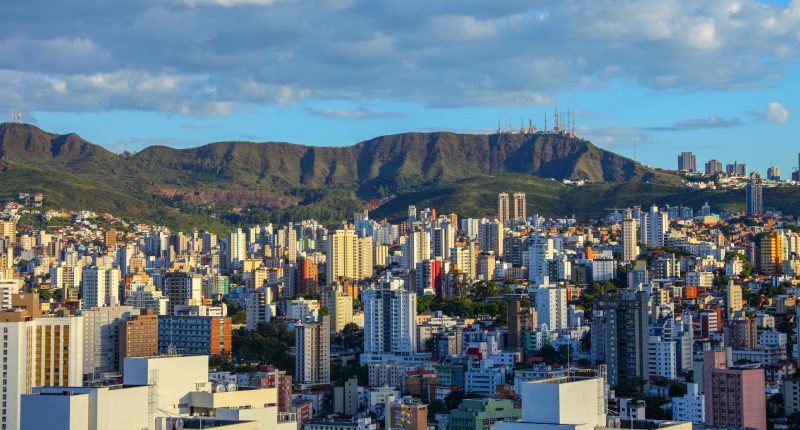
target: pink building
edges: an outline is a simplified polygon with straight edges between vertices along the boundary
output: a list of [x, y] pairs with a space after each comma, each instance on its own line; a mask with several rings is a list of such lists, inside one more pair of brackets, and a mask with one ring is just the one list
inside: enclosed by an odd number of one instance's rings
[[725, 351], [706, 351], [703, 357], [703, 386], [706, 398], [705, 405], [706, 424], [721, 427], [727, 426], [767, 430], [766, 420], [765, 377], [763, 368], [728, 368]]

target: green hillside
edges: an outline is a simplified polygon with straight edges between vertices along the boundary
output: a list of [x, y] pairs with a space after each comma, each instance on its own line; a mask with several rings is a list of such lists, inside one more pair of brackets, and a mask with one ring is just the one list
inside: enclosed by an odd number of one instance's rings
[[[372, 218], [404, 219], [408, 205], [415, 204], [418, 208], [431, 207], [469, 217], [479, 217], [496, 214], [497, 194], [501, 192], [526, 192], [528, 214], [538, 214], [548, 217], [554, 217], [575, 215], [579, 220], [585, 221], [591, 218], [599, 218], [608, 213], [607, 209], [628, 207], [639, 204], [646, 207], [652, 204], [677, 206], [682, 205], [698, 209], [707, 201], [716, 212], [728, 209], [744, 210], [744, 190], [719, 191], [693, 190], [670, 185], [642, 183], [624, 183], [620, 184], [594, 183], [578, 187], [565, 185], [560, 182], [523, 175], [483, 175], [459, 181], [453, 184], [422, 192], [402, 194], [372, 212]], [[764, 191], [765, 208], [775, 208], [794, 215], [800, 213], [800, 188], [771, 188]]]
[[[74, 134], [50, 134], [30, 124], [0, 124], [0, 197], [9, 199], [19, 192], [44, 192], [46, 204], [54, 208], [95, 210], [180, 228], [205, 227], [221, 230], [240, 223], [277, 222], [312, 217], [328, 223], [348, 219], [369, 200], [395, 197], [374, 211], [375, 216], [399, 217], [409, 204], [434, 207], [468, 216], [480, 216], [494, 213], [497, 192], [527, 192], [528, 212], [551, 216], [576, 214], [579, 218], [598, 217], [604, 213], [603, 208], [636, 204], [684, 204], [698, 207], [706, 200], [718, 207], [741, 207], [741, 192], [699, 192], [679, 188], [680, 178], [599, 148], [585, 140], [564, 135], [540, 134], [479, 135], [447, 133], [408, 133], [379, 137], [347, 147], [318, 147], [279, 142], [219, 142], [185, 150], [153, 145], [136, 154], [117, 155]], [[799, 194], [793, 190], [766, 190], [765, 203], [796, 214]], [[590, 182], [584, 187], [570, 187], [560, 183], [561, 179], [578, 179]]]

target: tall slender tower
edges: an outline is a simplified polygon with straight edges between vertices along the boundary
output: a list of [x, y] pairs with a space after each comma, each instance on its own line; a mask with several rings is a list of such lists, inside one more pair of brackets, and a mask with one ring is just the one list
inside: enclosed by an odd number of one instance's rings
[[513, 193], [513, 216], [515, 220], [524, 222], [526, 218], [526, 195], [523, 193]]
[[510, 206], [509, 197], [508, 193], [503, 192], [498, 194], [498, 218], [501, 222], [505, 223], [509, 221], [510, 213]]
[[622, 223], [621, 235], [621, 239], [623, 251], [622, 253], [623, 261], [627, 262], [636, 259], [639, 253], [639, 248], [637, 242], [637, 221], [633, 218], [631, 209], [626, 209]]

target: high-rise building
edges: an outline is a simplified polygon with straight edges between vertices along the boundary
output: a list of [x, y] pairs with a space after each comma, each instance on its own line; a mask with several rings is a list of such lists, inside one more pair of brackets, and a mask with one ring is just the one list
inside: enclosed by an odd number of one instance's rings
[[105, 231], [104, 238], [105, 245], [107, 250], [114, 250], [117, 246], [117, 229], [109, 229]]
[[181, 272], [169, 272], [164, 275], [163, 282], [163, 292], [169, 300], [167, 307], [167, 314], [173, 314], [176, 306], [183, 305], [189, 306], [202, 304], [202, 276]]
[[365, 317], [364, 342], [364, 354], [409, 354], [417, 352], [416, 301], [416, 293], [405, 290], [402, 280], [392, 278], [389, 272], [381, 281], [380, 289], [367, 290], [362, 295]]
[[748, 215], [763, 215], [763, 185], [760, 178], [758, 175], [754, 175], [745, 187], [746, 199], [746, 209]]
[[16, 244], [16, 233], [17, 225], [16, 221], [10, 220], [0, 220], [0, 239], [8, 240], [12, 244]]
[[327, 243], [326, 259], [327, 283], [330, 285], [342, 279], [357, 280], [362, 279], [362, 267], [360, 259], [361, 253], [361, 248], [358, 237], [355, 230], [346, 226], [345, 228], [337, 229], [329, 233]]
[[736, 176], [747, 176], [747, 165], [744, 163], [739, 163], [735, 161], [734, 163], [726, 165], [726, 174]]
[[286, 258], [288, 262], [293, 264], [297, 259], [297, 235], [296, 231], [292, 225], [289, 225], [286, 229], [286, 247], [287, 251]]
[[767, 173], [767, 179], [773, 181], [780, 181], [781, 179], [781, 175], [780, 168], [777, 166], [772, 166], [768, 168]]
[[497, 220], [487, 220], [479, 224], [478, 233], [478, 245], [482, 251], [493, 251], [495, 256], [498, 258], [502, 258], [504, 254], [503, 250], [504, 240], [504, 224]]
[[725, 351], [706, 351], [703, 355], [702, 373], [705, 398], [705, 410], [706, 424], [715, 427], [725, 427], [750, 428], [760, 430], [766, 430], [766, 402], [764, 394], [765, 380], [765, 372], [763, 368], [738, 368], [729, 366]]
[[319, 285], [318, 284], [318, 265], [310, 258], [303, 257], [298, 260], [298, 266], [296, 272], [295, 272], [298, 278], [296, 281], [297, 290], [300, 294], [313, 293], [317, 293]]
[[628, 262], [636, 259], [639, 254], [639, 249], [637, 239], [637, 221], [632, 216], [632, 211], [628, 208], [625, 212], [621, 228], [622, 256], [623, 261]]
[[659, 247], [664, 245], [664, 240], [669, 227], [669, 220], [667, 212], [660, 212], [656, 205], [652, 205], [649, 212], [641, 214], [640, 225], [640, 230], [641, 242], [651, 247]]
[[467, 242], [466, 246], [455, 246], [451, 251], [451, 263], [453, 267], [464, 274], [469, 279], [477, 279], [477, 257], [478, 253], [475, 244], [472, 242]]
[[737, 285], [731, 280], [728, 285], [726, 291], [726, 308], [727, 314], [729, 319], [733, 318], [733, 315], [741, 311], [743, 307], [742, 290], [741, 286]]
[[510, 204], [509, 197], [508, 193], [503, 192], [498, 194], [498, 214], [497, 219], [506, 224], [509, 220], [511, 215], [510, 212]]
[[121, 330], [126, 321], [139, 314], [139, 310], [129, 306], [110, 306], [101, 308], [83, 309], [77, 314], [82, 317], [84, 325], [83, 332], [84, 337], [83, 341], [84, 347], [83, 373], [87, 375], [120, 374], [119, 364], [120, 360], [119, 354], [120, 348]]
[[553, 240], [547, 237], [536, 237], [528, 249], [528, 267], [529, 279], [535, 282], [537, 285], [549, 282], [549, 263], [554, 257], [555, 250]]
[[696, 164], [696, 156], [691, 152], [682, 152], [678, 157], [678, 170], [692, 173], [697, 171]]
[[220, 356], [229, 358], [232, 351], [232, 328], [231, 319], [227, 317], [188, 315], [160, 315], [158, 319], [159, 330], [158, 331], [159, 353], [166, 354], [174, 349], [178, 354]]
[[478, 278], [484, 280], [491, 280], [494, 274], [497, 262], [496, 257], [493, 251], [482, 251], [478, 256], [477, 270]]
[[677, 360], [676, 343], [671, 340], [664, 339], [660, 336], [650, 336], [648, 346], [648, 364], [649, 368], [648, 372], [650, 376], [654, 375], [669, 380], [674, 380], [677, 375]]
[[227, 259], [228, 269], [232, 269], [241, 267], [242, 263], [247, 257], [247, 235], [240, 227], [237, 230], [229, 234], [227, 246]]
[[442, 222], [438, 228], [434, 228], [431, 232], [432, 250], [432, 257], [439, 257], [445, 260], [449, 259], [451, 249], [455, 244], [455, 237], [456, 229], [455, 225], [449, 222]]
[[327, 302], [329, 314], [331, 317], [330, 328], [332, 333], [338, 333], [342, 331], [346, 325], [353, 322], [353, 298], [344, 292], [341, 286], [332, 286], [328, 294]]
[[648, 303], [648, 294], [644, 292], [637, 292], [624, 298], [611, 298], [599, 300], [595, 303], [590, 333], [592, 338], [592, 359], [595, 363], [604, 362], [608, 367], [608, 378], [610, 385], [615, 386], [633, 378], [647, 379], [649, 371], [648, 354], [649, 333], [648, 318], [649, 314]]
[[123, 321], [119, 329], [119, 362], [118, 367], [120, 372], [124, 373], [124, 369], [123, 365], [126, 357], [146, 357], [155, 356], [159, 353], [158, 337], [159, 333], [158, 316], [151, 310], [144, 310], [141, 314], [132, 316], [130, 319]]
[[358, 270], [357, 279], [364, 279], [372, 276], [374, 270], [373, 251], [373, 238], [370, 236], [358, 238]]
[[114, 306], [119, 304], [120, 271], [116, 268], [102, 266], [83, 270], [83, 292], [84, 308], [94, 308], [106, 306]]
[[256, 330], [259, 323], [263, 322], [267, 324], [276, 313], [275, 306], [272, 299], [272, 289], [268, 287], [261, 287], [248, 292], [245, 297], [246, 323], [247, 330]]
[[513, 193], [513, 219], [517, 221], [524, 222], [526, 219], [526, 197], [525, 193]]
[[[13, 429], [20, 429], [20, 399], [23, 394], [31, 393], [34, 387], [48, 387], [81, 386], [83, 382], [83, 322], [81, 317], [70, 316], [48, 317], [37, 317], [26, 311], [0, 312], [0, 330], [3, 334], [4, 340], [0, 348], [3, 359], [2, 392], [4, 397], [0, 411], [0, 428]], [[25, 294], [20, 296], [33, 297], [38, 306], [38, 296], [34, 294]]]
[[295, 379], [297, 383], [311, 385], [331, 383], [330, 368], [330, 336], [329, 317], [325, 315], [310, 316], [304, 321], [297, 323], [295, 328], [296, 346], [296, 362]]
[[777, 231], [761, 234], [757, 243], [758, 247], [758, 268], [760, 272], [766, 275], [772, 276], [781, 272], [784, 259], [787, 257], [784, 237]]
[[543, 330], [553, 331], [568, 328], [567, 313], [567, 293], [566, 288], [553, 286], [541, 286], [535, 289], [535, 306], [538, 317], [539, 328]]
[[429, 231], [421, 228], [416, 228], [409, 232], [405, 243], [402, 248], [403, 252], [401, 266], [406, 269], [414, 269], [418, 263], [431, 258], [431, 239]]
[[721, 162], [715, 159], [713, 159], [708, 161], [705, 165], [705, 175], [715, 175], [719, 174], [723, 172], [723, 166]]

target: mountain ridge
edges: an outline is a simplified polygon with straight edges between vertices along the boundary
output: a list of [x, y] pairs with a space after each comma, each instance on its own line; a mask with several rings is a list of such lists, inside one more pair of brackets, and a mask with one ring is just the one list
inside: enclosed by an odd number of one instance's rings
[[[191, 148], [173, 148], [161, 145], [150, 146], [134, 154], [116, 154], [73, 133], [61, 135], [46, 132], [31, 124], [0, 123], [0, 152], [9, 168], [2, 173], [8, 178], [21, 172], [38, 172], [10, 182], [18, 189], [0, 188], [0, 195], [34, 191], [44, 182], [48, 192], [61, 192], [51, 186], [55, 178], [65, 178], [65, 195], [76, 196], [91, 192], [108, 196], [108, 202], [98, 202], [98, 208], [143, 214], [164, 209], [214, 213], [240, 208], [260, 208], [270, 213], [279, 210], [297, 215], [315, 213], [302, 207], [316, 207], [326, 214], [338, 216], [337, 210], [350, 209], [369, 201], [386, 200], [393, 196], [437, 190], [470, 178], [517, 175], [560, 180], [575, 179], [607, 184], [641, 183], [678, 184], [680, 180], [677, 176], [654, 169], [598, 147], [586, 140], [561, 134], [461, 134], [449, 132], [414, 132], [380, 136], [343, 147], [315, 146], [281, 142], [219, 141]], [[530, 181], [529, 186], [541, 186], [544, 182]], [[129, 210], [134, 201], [142, 206]], [[77, 199], [91, 204], [92, 199]]]

